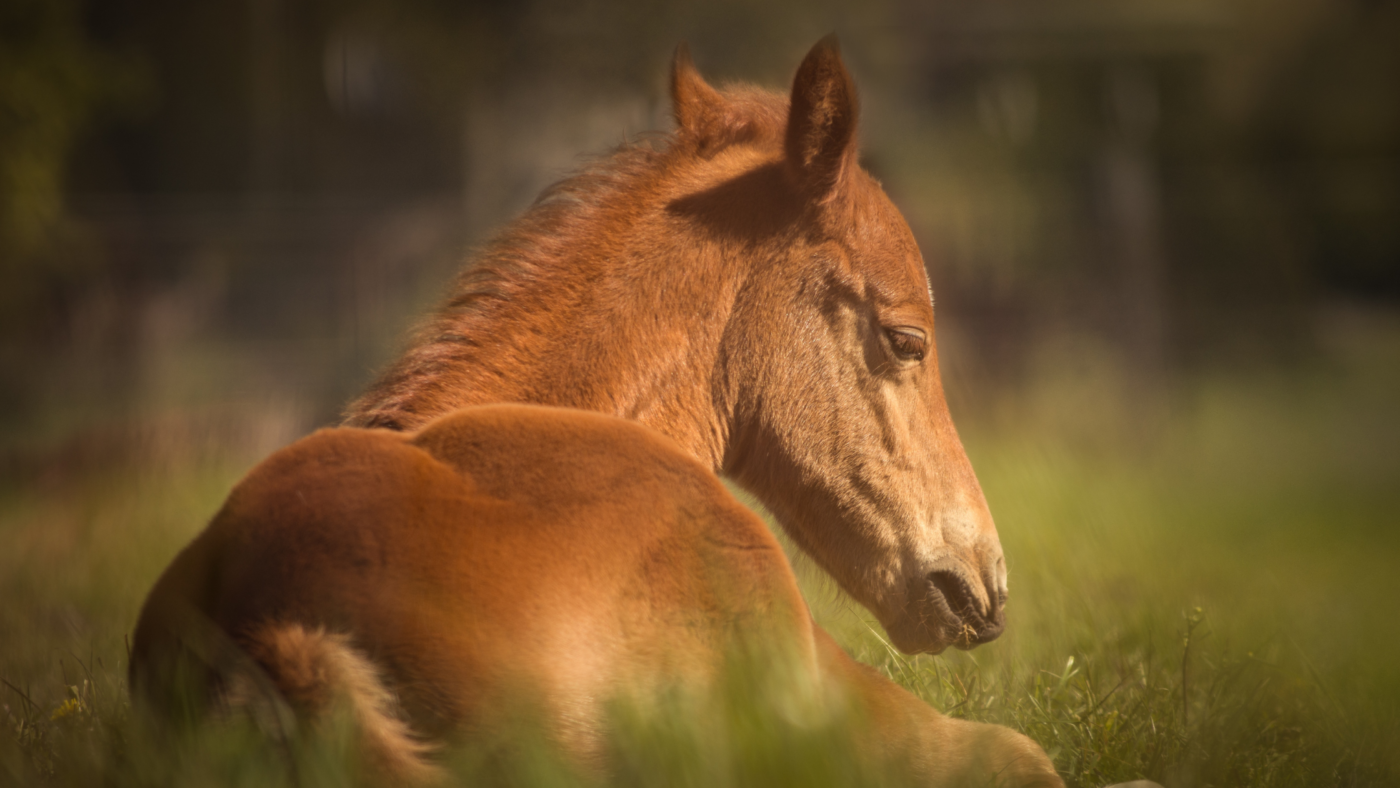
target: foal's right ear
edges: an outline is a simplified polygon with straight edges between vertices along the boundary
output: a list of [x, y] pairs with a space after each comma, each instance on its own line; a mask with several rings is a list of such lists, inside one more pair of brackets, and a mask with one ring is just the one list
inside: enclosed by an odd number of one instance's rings
[[818, 42], [804, 59], [794, 79], [785, 142], [785, 152], [789, 169], [810, 195], [822, 199], [830, 196], [848, 169], [856, 166], [856, 125], [858, 110], [854, 83], [842, 61], [835, 35], [830, 35]]
[[693, 64], [687, 43], [681, 42], [675, 51], [670, 76], [670, 90], [674, 115], [678, 128], [683, 131], [695, 131], [705, 117], [719, 110], [724, 102], [718, 92], [705, 81]]

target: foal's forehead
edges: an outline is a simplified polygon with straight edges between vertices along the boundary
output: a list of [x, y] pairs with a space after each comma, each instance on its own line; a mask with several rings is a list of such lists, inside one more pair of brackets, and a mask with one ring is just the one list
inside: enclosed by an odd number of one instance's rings
[[864, 171], [860, 171], [850, 184], [852, 201], [851, 224], [849, 231], [850, 246], [857, 266], [878, 299], [894, 306], [930, 304], [928, 282], [922, 256], [913, 235], [904, 218], [877, 182]]

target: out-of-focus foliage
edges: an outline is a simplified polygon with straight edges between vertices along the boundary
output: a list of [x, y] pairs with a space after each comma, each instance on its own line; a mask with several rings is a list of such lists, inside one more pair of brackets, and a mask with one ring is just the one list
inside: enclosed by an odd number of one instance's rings
[[178, 345], [197, 336], [224, 338], [252, 353], [266, 339], [305, 344], [324, 366], [279, 372], [327, 418], [391, 352], [406, 324], [460, 264], [460, 249], [510, 218], [580, 159], [669, 123], [664, 88], [668, 54], [683, 39], [715, 82], [741, 78], [781, 88], [807, 46], [835, 29], [863, 94], [862, 135], [867, 159], [905, 211], [927, 256], [942, 315], [967, 328], [989, 375], [1003, 381], [1024, 373], [1033, 339], [1055, 329], [1103, 337], [1148, 378], [1165, 380], [1202, 362], [1298, 357], [1313, 349], [1315, 305], [1336, 296], [1394, 298], [1400, 287], [1400, 54], [1400, 3], [1314, 0], [882, 2], [806, 5], [729, 0], [704, 4], [539, 0], [524, 3], [361, 0], [58, 0], [10, 0], [3, 9], [0, 251], [6, 279], [0, 324], [8, 345], [0, 376], [2, 411], [27, 424], [55, 395], [141, 402], [154, 344]]
[[989, 357], [1014, 368], [1046, 326], [1069, 327], [1111, 339], [1137, 365], [1165, 367], [1295, 356], [1311, 352], [1316, 304], [1337, 296], [1394, 299], [1400, 286], [1400, 152], [1400, 69], [1393, 41], [1400, 40], [1400, 4], [1289, 2], [937, 3], [919, 19], [928, 43], [908, 90], [910, 114], [899, 125], [919, 131], [892, 137], [877, 153], [919, 233], [947, 311], [977, 329]]
[[89, 273], [95, 260], [66, 212], [68, 162], [74, 144], [103, 111], [138, 100], [143, 86], [140, 70], [133, 61], [93, 45], [85, 33], [81, 21], [82, 4], [74, 0], [8, 0], [0, 5], [0, 281], [0, 334], [43, 311], [55, 285]]

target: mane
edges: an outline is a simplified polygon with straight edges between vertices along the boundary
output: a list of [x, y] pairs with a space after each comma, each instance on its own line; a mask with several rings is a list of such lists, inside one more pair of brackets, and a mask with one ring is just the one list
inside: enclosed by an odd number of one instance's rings
[[462, 370], [465, 349], [475, 345], [478, 332], [490, 329], [510, 305], [573, 259], [572, 251], [595, 239], [606, 215], [632, 197], [639, 189], [666, 176], [682, 160], [711, 158], [737, 145], [780, 145], [788, 111], [787, 97], [757, 87], [740, 85], [725, 87], [724, 105], [699, 128], [647, 134], [620, 146], [545, 189], [528, 209], [472, 254], [445, 301], [413, 335], [406, 350], [362, 396], [345, 408], [344, 426], [407, 428], [403, 415], [416, 414], [415, 402], [425, 390], [440, 388], [442, 376]]
[[667, 151], [652, 146], [654, 137], [628, 142], [543, 190], [523, 215], [515, 219], [477, 251], [457, 279], [450, 295], [411, 343], [413, 347], [460, 340], [462, 323], [490, 315], [492, 307], [505, 303], [568, 260], [568, 251], [597, 229], [597, 219], [624, 194], [654, 176]]

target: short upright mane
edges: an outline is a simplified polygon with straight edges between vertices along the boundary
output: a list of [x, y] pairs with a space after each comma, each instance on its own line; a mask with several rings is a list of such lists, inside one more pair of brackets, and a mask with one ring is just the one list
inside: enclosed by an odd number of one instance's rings
[[416, 331], [405, 354], [379, 377], [369, 390], [346, 409], [344, 426], [407, 428], [403, 415], [416, 413], [415, 398], [441, 374], [462, 361], [462, 351], [475, 344], [477, 332], [488, 330], [498, 314], [558, 266], [567, 264], [571, 251], [596, 225], [596, 216], [628, 190], [654, 173], [665, 154], [644, 143], [628, 143], [546, 189], [528, 209], [472, 255], [471, 263], [462, 271], [445, 302]]
[[600, 233], [616, 227], [615, 215], [626, 212], [640, 195], [688, 162], [709, 159], [738, 144], [780, 149], [788, 111], [787, 97], [750, 85], [726, 87], [720, 104], [693, 126], [628, 142], [546, 189], [523, 215], [514, 220], [475, 253], [442, 306], [415, 333], [405, 353], [344, 413], [344, 426], [410, 429], [438, 412], [428, 412], [427, 404], [443, 391], [447, 377], [460, 381], [466, 364], [490, 363], [473, 355], [485, 332], [499, 332], [512, 306], [540, 287], [541, 283], [581, 263], [579, 249], [598, 245]]

